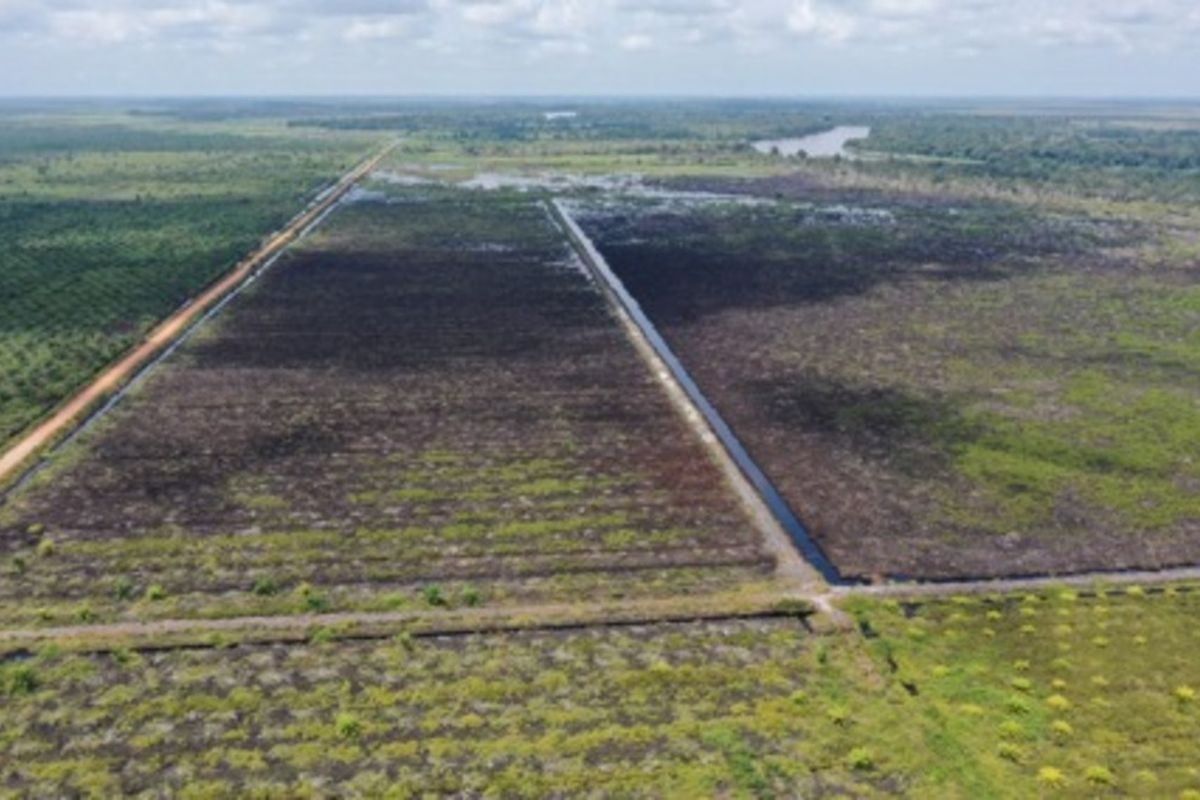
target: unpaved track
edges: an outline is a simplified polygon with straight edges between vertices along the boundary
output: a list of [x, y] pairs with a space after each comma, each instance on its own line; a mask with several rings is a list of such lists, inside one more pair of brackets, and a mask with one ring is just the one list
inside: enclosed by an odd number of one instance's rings
[[792, 584], [754, 595], [681, 597], [588, 603], [565, 603], [388, 612], [358, 612], [232, 617], [209, 619], [170, 619], [22, 629], [0, 630], [0, 653], [39, 646], [49, 642], [70, 643], [73, 648], [94, 651], [122, 647], [164, 649], [175, 647], [216, 646], [211, 637], [225, 635], [257, 642], [306, 642], [315, 628], [330, 628], [335, 637], [381, 637], [401, 631], [430, 636], [469, 633], [497, 633], [527, 630], [548, 630], [621, 625], [695, 622], [792, 615], [788, 602], [806, 603], [817, 615], [817, 629], [852, 630], [854, 621], [839, 606], [839, 601], [856, 596], [886, 597], [917, 601], [955, 595], [1002, 594], [1070, 587], [1082, 590], [1123, 591], [1125, 587], [1200, 581], [1200, 567], [1147, 572], [1101, 573], [1050, 578], [1008, 579], [929, 584], [890, 584], [871, 586], [812, 587], [805, 590]]
[[233, 270], [156, 327], [144, 341], [57, 408], [50, 416], [27, 433], [0, 457], [0, 488], [8, 485], [36, 456], [83, 420], [87, 413], [131, 378], [212, 306], [290, 244], [312, 223], [339, 201], [348, 190], [371, 171], [398, 145], [393, 142], [345, 175], [331, 191], [296, 217], [259, 249], [237, 265]]
[[330, 629], [335, 637], [380, 637], [404, 631], [426, 636], [542, 630], [709, 621], [803, 615], [796, 607], [788, 607], [787, 601], [803, 601], [797, 594], [783, 590], [750, 595], [638, 599], [591, 603], [560, 603], [456, 609], [434, 609], [393, 612], [356, 612], [234, 617], [206, 619], [169, 619], [0, 631], [0, 654], [49, 642], [71, 642], [76, 649], [103, 650], [117, 647], [150, 648], [214, 645], [212, 636], [223, 635], [258, 642], [306, 641], [315, 629]]
[[1063, 587], [1087, 588], [1097, 586], [1119, 587], [1200, 581], [1200, 567], [1181, 567], [1159, 570], [1134, 570], [1070, 574], [1021, 578], [1009, 578], [917, 583], [888, 583], [876, 585], [853, 585], [833, 587], [826, 597], [868, 596], [914, 598], [974, 594], [995, 594], [1042, 590]]

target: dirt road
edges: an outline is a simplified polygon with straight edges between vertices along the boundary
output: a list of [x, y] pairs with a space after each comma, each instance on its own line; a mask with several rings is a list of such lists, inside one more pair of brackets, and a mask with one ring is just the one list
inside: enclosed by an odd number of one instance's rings
[[334, 188], [292, 220], [259, 249], [237, 265], [232, 271], [156, 327], [142, 343], [106, 369], [90, 383], [58, 407], [51, 415], [28, 432], [0, 456], [0, 487], [7, 485], [48, 446], [68, 432], [105, 398], [124, 384], [212, 306], [298, 237], [301, 232], [330, 208], [356, 183], [373, 170], [395, 146], [394, 142], [344, 176]]

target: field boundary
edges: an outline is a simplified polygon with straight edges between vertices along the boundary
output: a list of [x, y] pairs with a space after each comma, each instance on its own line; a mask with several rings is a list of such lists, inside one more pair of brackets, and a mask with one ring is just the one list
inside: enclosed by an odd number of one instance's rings
[[393, 141], [347, 173], [332, 187], [324, 191], [284, 227], [270, 236], [267, 241], [223, 276], [162, 321], [133, 349], [103, 369], [99, 374], [71, 396], [65, 399], [44, 418], [22, 434], [0, 455], [0, 489], [9, 487], [34, 465], [37, 458], [72, 429], [90, 417], [90, 412], [124, 386], [224, 298], [254, 274], [258, 268], [277, 256], [341, 200], [350, 189], [373, 170], [399, 143]]
[[171, 619], [0, 630], [0, 663], [30, 656], [49, 643], [64, 651], [100, 653], [122, 650], [151, 651], [218, 648], [241, 644], [302, 644], [314, 641], [383, 639], [399, 635], [424, 638], [533, 632], [572, 631], [603, 628], [796, 617], [812, 634], [847, 631], [856, 627], [853, 618], [840, 607], [845, 600], [870, 597], [918, 604], [957, 595], [996, 596], [1073, 589], [1083, 596], [1114, 596], [1128, 593], [1131, 587], [1142, 586], [1146, 594], [1161, 594], [1169, 584], [1180, 584], [1180, 591], [1200, 591], [1200, 567], [1152, 572], [1104, 573], [1082, 576], [967, 582], [955, 584], [902, 584], [838, 586], [816, 591], [781, 586], [749, 594], [733, 593], [608, 601], [596, 603], [555, 603], [449, 609], [441, 608], [388, 612], [305, 613], [258, 616]]
[[906, 598], [950, 596], [957, 594], [1001, 594], [1052, 588], [1079, 587], [1152, 585], [1170, 583], [1200, 581], [1200, 566], [1149, 570], [1122, 570], [1067, 573], [1055, 576], [1042, 576], [914, 582], [894, 582], [872, 585], [854, 585], [833, 587], [828, 596], [836, 598], [859, 596]]
[[48, 643], [72, 651], [105, 652], [120, 649], [145, 650], [214, 648], [239, 643], [300, 643], [323, 637], [334, 639], [378, 639], [400, 634], [424, 637], [511, 633], [526, 631], [557, 631], [645, 625], [792, 617], [805, 621], [819, 609], [804, 595], [787, 591], [624, 600], [590, 603], [561, 603], [387, 612], [351, 612], [160, 620], [8, 630], [0, 631], [0, 662], [21, 658], [21, 654]]

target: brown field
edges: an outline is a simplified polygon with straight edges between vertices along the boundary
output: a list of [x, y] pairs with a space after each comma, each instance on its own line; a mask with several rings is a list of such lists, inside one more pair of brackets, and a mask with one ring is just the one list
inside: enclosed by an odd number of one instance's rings
[[768, 203], [678, 205], [641, 201], [581, 207], [583, 225], [697, 381], [845, 575], [944, 578], [1021, 575], [1189, 565], [1200, 561], [1200, 500], [1194, 442], [1200, 424], [1194, 375], [1197, 290], [1192, 273], [1147, 262], [1153, 232], [1136, 221], [947, 196], [935, 204], [922, 195], [860, 190], [848, 192], [774, 179], [733, 186], [770, 196]]

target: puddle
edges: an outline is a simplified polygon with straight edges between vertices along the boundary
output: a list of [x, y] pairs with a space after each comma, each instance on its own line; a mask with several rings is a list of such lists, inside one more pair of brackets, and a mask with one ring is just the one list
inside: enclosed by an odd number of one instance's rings
[[389, 170], [377, 170], [371, 174], [371, 180], [394, 185], [406, 186], [423, 185], [434, 183], [431, 179], [420, 176], [407, 173], [402, 173]]
[[388, 193], [382, 191], [363, 188], [361, 185], [356, 185], [347, 192], [344, 197], [343, 202], [350, 204], [380, 202], [386, 203], [389, 199]]

